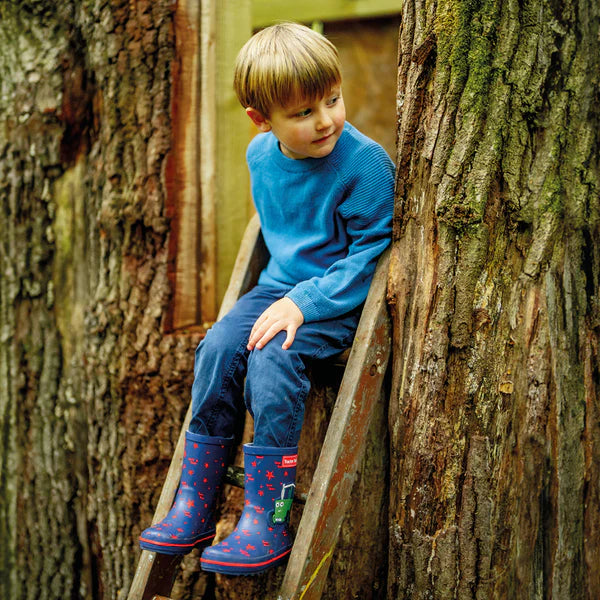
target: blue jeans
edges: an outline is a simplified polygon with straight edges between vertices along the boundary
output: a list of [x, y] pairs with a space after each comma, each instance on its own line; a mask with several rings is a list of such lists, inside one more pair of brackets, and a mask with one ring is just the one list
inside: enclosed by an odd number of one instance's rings
[[338, 318], [301, 324], [292, 345], [287, 351], [281, 348], [286, 336], [286, 331], [280, 332], [260, 350], [248, 351], [246, 347], [252, 327], [261, 313], [285, 294], [281, 290], [259, 285], [241, 298], [227, 315], [211, 328], [196, 350], [192, 396], [192, 417], [190, 428], [192, 432], [206, 435], [227, 437], [238, 435], [246, 407], [254, 419], [254, 443], [259, 446], [290, 447], [297, 445], [304, 417], [304, 402], [311, 386], [305, 370], [307, 360], [331, 358], [351, 346], [359, 320], [362, 307]]

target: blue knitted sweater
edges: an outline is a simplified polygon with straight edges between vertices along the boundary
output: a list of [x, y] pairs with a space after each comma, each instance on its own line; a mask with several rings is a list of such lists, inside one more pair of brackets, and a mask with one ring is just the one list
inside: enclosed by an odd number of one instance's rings
[[253, 199], [260, 219], [263, 236], [271, 256], [267, 266], [260, 275], [259, 283], [278, 288], [300, 308], [306, 322], [328, 319], [344, 314], [357, 307], [365, 300], [378, 258], [390, 241], [393, 208], [394, 166], [382, 147], [347, 123], [334, 149], [326, 158], [289, 159], [281, 152], [276, 137], [270, 132], [256, 136], [249, 145], [247, 153]]

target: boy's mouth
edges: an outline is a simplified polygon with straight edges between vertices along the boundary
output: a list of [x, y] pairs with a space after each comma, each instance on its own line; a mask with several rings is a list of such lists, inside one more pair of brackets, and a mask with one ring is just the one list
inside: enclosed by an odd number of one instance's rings
[[319, 144], [324, 142], [328, 140], [333, 134], [334, 133], [331, 133], [318, 139], [313, 142]]

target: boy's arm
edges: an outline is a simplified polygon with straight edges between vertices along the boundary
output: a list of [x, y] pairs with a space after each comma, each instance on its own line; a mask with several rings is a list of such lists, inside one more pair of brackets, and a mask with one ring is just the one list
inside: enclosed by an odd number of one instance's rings
[[315, 277], [297, 284], [286, 296], [296, 304], [302, 313], [306, 322], [335, 318], [351, 311], [363, 303], [366, 298], [379, 256], [390, 243], [391, 228], [383, 235], [372, 235], [372, 228], [361, 231], [364, 235], [356, 234], [347, 256], [333, 264], [321, 277]]
[[285, 351], [292, 345], [297, 330], [305, 321], [332, 318], [348, 312], [359, 305], [365, 300], [378, 258], [390, 241], [391, 213], [388, 218], [377, 219], [375, 223], [365, 224], [358, 220], [349, 222], [349, 230], [354, 231], [353, 240], [346, 257], [334, 263], [322, 277], [317, 277], [299, 283], [283, 298], [275, 302], [261, 314], [253, 326], [247, 347], [251, 351], [255, 348], [260, 351], [278, 332], [285, 330], [287, 335], [282, 347]]
[[[286, 330], [287, 336], [283, 346], [285, 350], [291, 346], [297, 329], [303, 322], [316, 321], [340, 316], [358, 307], [366, 298], [379, 256], [390, 243], [394, 196], [394, 167], [386, 153], [379, 147], [375, 150], [376, 156], [365, 157], [367, 175], [357, 177], [347, 197], [338, 210], [346, 222], [346, 230], [350, 240], [347, 255], [330, 266], [322, 276], [300, 282], [281, 300], [276, 302], [261, 315], [253, 327], [247, 349], [263, 348], [279, 331]], [[378, 168], [372, 169], [373, 161], [377, 162]]]
[[355, 184], [348, 197], [338, 209], [346, 221], [346, 230], [350, 240], [347, 255], [330, 266], [322, 276], [309, 279], [298, 283], [286, 296], [292, 300], [303, 314], [305, 322], [316, 321], [340, 316], [358, 307], [366, 298], [372, 277], [379, 257], [391, 241], [392, 220], [394, 200], [394, 175], [393, 166], [386, 154], [386, 162], [378, 169], [370, 169]]

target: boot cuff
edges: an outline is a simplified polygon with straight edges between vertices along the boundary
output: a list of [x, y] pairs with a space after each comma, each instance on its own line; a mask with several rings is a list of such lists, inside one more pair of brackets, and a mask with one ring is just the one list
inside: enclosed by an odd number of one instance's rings
[[297, 454], [298, 447], [277, 447], [257, 446], [251, 443], [249, 444], [244, 444], [244, 453], [248, 455], [255, 455], [264, 456], [262, 455], [275, 456], [290, 455]]
[[225, 437], [211, 436], [190, 432], [189, 429], [186, 433], [186, 439], [191, 441], [200, 443], [205, 444], [230, 446], [234, 444], [234, 437], [226, 438]]

